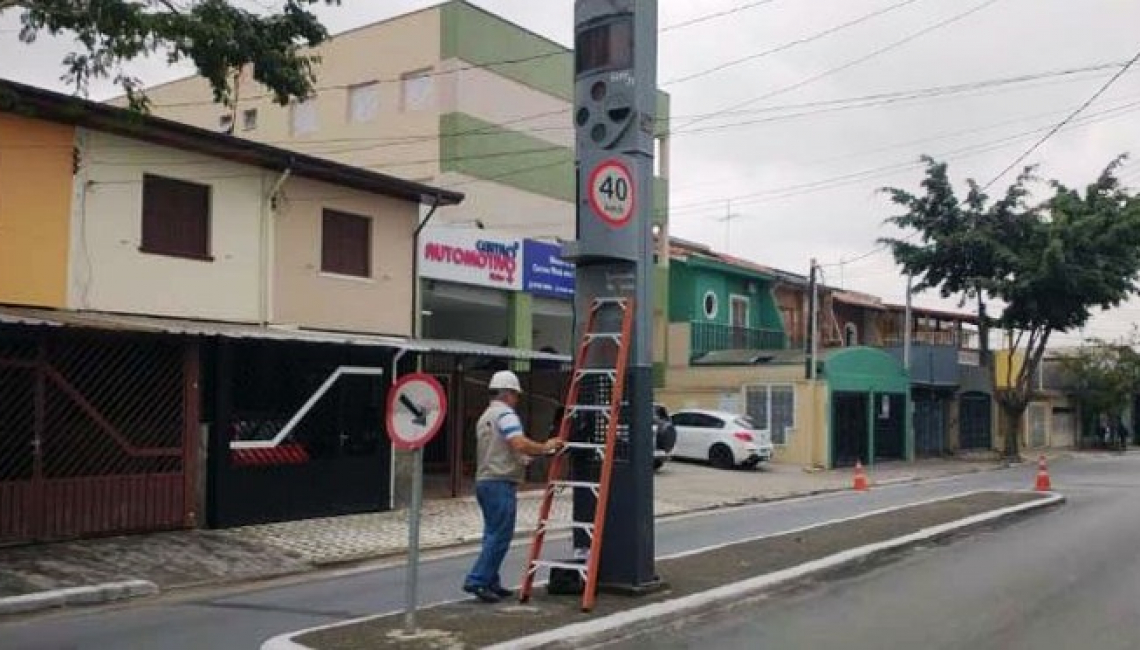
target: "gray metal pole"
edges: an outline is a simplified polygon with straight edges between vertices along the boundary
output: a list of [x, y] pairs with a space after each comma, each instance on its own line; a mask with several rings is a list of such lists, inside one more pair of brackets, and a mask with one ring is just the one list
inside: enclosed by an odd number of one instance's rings
[[423, 495], [423, 448], [417, 448], [413, 453], [413, 470], [411, 503], [409, 511], [408, 554], [408, 563], [405, 594], [406, 600], [405, 623], [405, 633], [410, 636], [417, 633], [418, 629], [416, 617], [418, 604], [418, 578], [420, 523]]
[[[817, 376], [820, 331], [819, 324], [820, 307], [819, 288], [818, 279], [812, 286], [812, 298], [811, 329], [812, 333], [811, 356], [812, 362], [809, 379], [815, 380]], [[819, 269], [816, 262], [813, 258], [812, 263], [813, 271]]]
[[904, 333], [904, 368], [909, 372], [911, 368], [912, 320], [912, 284], [913, 276], [908, 273], [907, 282]]

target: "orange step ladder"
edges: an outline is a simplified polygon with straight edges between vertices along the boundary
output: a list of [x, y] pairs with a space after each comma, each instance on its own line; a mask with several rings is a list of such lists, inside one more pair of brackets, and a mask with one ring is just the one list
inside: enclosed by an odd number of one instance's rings
[[[623, 400], [634, 316], [634, 300], [626, 298], [597, 298], [592, 303], [584, 332], [578, 349], [558, 435], [565, 444], [563, 451], [552, 459], [519, 598], [524, 603], [529, 600], [538, 571], [543, 568], [576, 571], [582, 579], [583, 587], [581, 609], [589, 613], [595, 604], [601, 552], [615, 451], [622, 416]], [[586, 562], [553, 561], [540, 559], [548, 531], [583, 531], [590, 541]], [[550, 520], [554, 498], [566, 490], [587, 490], [596, 500], [593, 522], [554, 522]], [[563, 480], [567, 453], [575, 451], [597, 453], [602, 460], [598, 481]], [[604, 443], [571, 441], [570, 432], [582, 417], [591, 417], [605, 428]], [[608, 403], [581, 403], [583, 379], [609, 382]], [[620, 321], [619, 330], [596, 331], [602, 322], [611, 327]]]

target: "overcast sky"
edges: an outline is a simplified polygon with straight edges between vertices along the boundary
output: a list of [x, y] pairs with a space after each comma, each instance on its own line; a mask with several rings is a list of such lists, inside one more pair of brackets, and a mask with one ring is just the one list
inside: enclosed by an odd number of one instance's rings
[[[723, 70], [664, 86], [673, 96], [672, 233], [769, 265], [806, 274], [810, 257], [821, 261], [829, 284], [870, 292], [896, 302], [904, 301], [905, 282], [884, 251], [870, 255], [892, 209], [877, 189], [885, 185], [915, 188], [922, 175], [916, 160], [924, 153], [949, 160], [955, 178], [988, 181], [1112, 77], [1112, 68], [1059, 76], [860, 108], [819, 102], [1122, 63], [1140, 51], [1140, 0], [732, 0], [660, 0], [660, 25], [673, 26], [724, 11], [726, 15], [665, 31], [661, 36], [659, 78], [664, 83], [750, 57]], [[1085, 111], [1086, 118], [1058, 134], [1030, 158], [1044, 176], [1072, 184], [1088, 183], [1117, 153], [1132, 152], [1140, 158], [1140, 69], [1139, 65]], [[0, 76], [56, 89], [66, 42], [42, 41], [29, 48], [17, 42], [15, 15], [0, 15]], [[572, 39], [572, 0], [474, 0], [476, 4], [567, 45]], [[319, 10], [334, 33], [436, 3], [426, 0], [344, 0], [341, 7]], [[1140, 318], [1140, 302], [1095, 319], [1085, 333], [1115, 339]], [[150, 61], [134, 68], [146, 82], [161, 82], [187, 73]], [[1140, 159], [1125, 167], [1123, 177], [1135, 187], [1140, 185]], [[817, 39], [810, 37], [877, 12], [881, 14]], [[932, 295], [921, 295], [915, 304], [954, 307]], [[96, 98], [108, 95], [108, 85], [93, 89]], [[692, 117], [719, 113], [732, 110], [696, 123]]]

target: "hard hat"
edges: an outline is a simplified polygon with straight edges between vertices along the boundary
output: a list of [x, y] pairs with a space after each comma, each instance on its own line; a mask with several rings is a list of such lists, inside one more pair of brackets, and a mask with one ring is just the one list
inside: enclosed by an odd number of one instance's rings
[[511, 390], [522, 394], [521, 384], [516, 374], [510, 371], [499, 371], [494, 374], [491, 379], [489, 385], [489, 389], [494, 390]]

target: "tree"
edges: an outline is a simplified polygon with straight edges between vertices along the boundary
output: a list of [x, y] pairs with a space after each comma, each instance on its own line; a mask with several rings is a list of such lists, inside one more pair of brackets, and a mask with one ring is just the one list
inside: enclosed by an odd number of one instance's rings
[[140, 81], [123, 71], [123, 64], [151, 53], [162, 52], [170, 64], [190, 60], [211, 85], [215, 101], [229, 104], [233, 97], [233, 80], [237, 72], [251, 65], [254, 78], [272, 91], [276, 101], [283, 105], [295, 98], [304, 98], [311, 94], [315, 80], [313, 65], [317, 58], [304, 53], [301, 48], [317, 46], [328, 38], [328, 33], [310, 9], [315, 4], [339, 5], [340, 0], [285, 0], [281, 11], [263, 16], [218, 0], [0, 0], [0, 11], [22, 8], [20, 40], [31, 44], [41, 32], [74, 34], [78, 48], [63, 59], [64, 80], [85, 94], [92, 78], [110, 78], [125, 91], [133, 109], [146, 110], [147, 100]]
[[1053, 195], [1042, 203], [1033, 203], [1029, 186], [1038, 180], [1028, 167], [996, 202], [971, 179], [965, 201], [958, 200], [946, 164], [924, 157], [927, 167], [921, 196], [896, 188], [884, 188], [894, 203], [906, 211], [886, 221], [912, 233], [908, 238], [882, 238], [905, 273], [921, 278], [916, 290], [937, 288], [944, 297], [954, 296], [996, 299], [1005, 305], [995, 323], [1009, 333], [1011, 360], [996, 395], [1004, 416], [1007, 456], [1019, 457], [1016, 431], [1032, 397], [1032, 383], [1052, 334], [1084, 326], [1094, 308], [1111, 309], [1137, 292], [1140, 273], [1140, 199], [1124, 190], [1115, 174], [1124, 157], [1114, 160], [1094, 183], [1079, 192], [1053, 180], [1049, 185]]
[[1060, 363], [1085, 421], [1105, 415], [1113, 422], [1122, 420], [1135, 395], [1140, 391], [1140, 355], [1137, 351], [1140, 338], [1135, 331], [1131, 336], [1114, 343], [1093, 338], [1074, 352], [1061, 357]]

